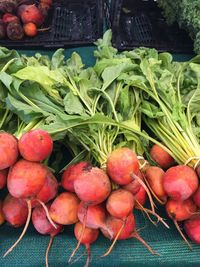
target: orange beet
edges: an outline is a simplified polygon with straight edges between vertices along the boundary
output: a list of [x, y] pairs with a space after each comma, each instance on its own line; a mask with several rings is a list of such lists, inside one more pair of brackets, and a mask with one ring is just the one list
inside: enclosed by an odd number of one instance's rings
[[166, 193], [163, 187], [163, 183], [164, 171], [160, 168], [155, 166], [151, 166], [147, 168], [145, 176], [151, 188], [155, 194], [158, 198], [164, 201], [166, 201], [167, 197]]
[[38, 161], [38, 162], [46, 159], [51, 153], [53, 149], [53, 141], [50, 135], [46, 131], [39, 129], [35, 129], [37, 130], [32, 130], [22, 135], [22, 136], [19, 140], [18, 145], [20, 153], [24, 159], [31, 161]]
[[175, 162], [174, 160], [169, 153], [164, 150], [163, 148], [156, 144], [154, 145], [153, 146], [150, 151], [150, 154], [152, 158], [161, 168], [166, 169], [172, 166], [172, 164], [173, 166]]
[[190, 218], [197, 209], [196, 205], [194, 203], [191, 199], [189, 199], [182, 201], [178, 201], [171, 199], [170, 198], [167, 202], [165, 207], [168, 215], [171, 219], [173, 219], [177, 221], [182, 221]]
[[129, 184], [132, 180], [131, 174], [133, 173], [137, 175], [138, 175], [139, 171], [139, 163], [136, 154], [130, 149], [126, 147], [122, 148], [115, 149], [108, 157], [107, 164], [107, 172], [110, 178], [116, 183], [120, 185], [124, 185]]
[[61, 182], [62, 187], [68, 191], [73, 192], [75, 192], [74, 187], [74, 182], [75, 180], [78, 176], [83, 170], [88, 168], [90, 165], [91, 167], [90, 163], [86, 162], [78, 162], [80, 163], [73, 164], [68, 167], [63, 173], [62, 175]]
[[164, 189], [168, 196], [175, 200], [182, 200], [182, 201], [189, 198], [197, 189], [199, 184], [198, 177], [195, 171], [191, 168], [187, 166], [183, 165], [178, 165], [180, 166], [175, 166], [168, 169], [164, 175], [163, 179], [163, 183]]
[[8, 223], [14, 227], [19, 227], [25, 224], [26, 220], [27, 220], [28, 212], [27, 204], [24, 200], [15, 198], [8, 194], [6, 198], [4, 199], [2, 208], [5, 219]]
[[26, 198], [35, 197], [39, 192], [42, 188], [45, 182], [47, 171], [46, 167], [39, 163], [27, 161], [28, 160], [20, 160], [13, 166], [10, 169], [7, 180], [7, 184], [9, 193], [14, 197], [19, 198]]
[[111, 215], [117, 218], [125, 218], [131, 213], [132, 213], [134, 206], [134, 198], [131, 192], [128, 191], [123, 189], [118, 189], [114, 191], [112, 191], [112, 192], [108, 198], [106, 204], [106, 208], [110, 215]]
[[78, 220], [77, 214], [78, 210], [78, 207], [80, 202], [77, 196], [73, 193], [66, 192], [61, 194], [53, 201], [53, 202], [51, 205], [49, 214], [53, 221], [54, 221], [59, 224], [66, 225], [73, 224], [77, 222]]
[[0, 170], [6, 169], [7, 168], [11, 166], [17, 161], [18, 157], [18, 147], [17, 140], [14, 136], [10, 134], [5, 132], [1, 132], [0, 135]]
[[200, 245], [200, 215], [196, 215], [189, 219], [184, 222], [184, 229], [190, 239], [197, 244]]
[[78, 175], [78, 176], [74, 182], [74, 188], [76, 193], [78, 197], [88, 205], [96, 205], [102, 203], [109, 195], [111, 191], [111, 184], [109, 179], [106, 173], [102, 170], [96, 167], [89, 167], [85, 169]]
[[30, 37], [34, 37], [36, 36], [38, 32], [37, 27], [34, 23], [30, 22], [25, 24], [24, 23], [23, 27], [25, 35]]

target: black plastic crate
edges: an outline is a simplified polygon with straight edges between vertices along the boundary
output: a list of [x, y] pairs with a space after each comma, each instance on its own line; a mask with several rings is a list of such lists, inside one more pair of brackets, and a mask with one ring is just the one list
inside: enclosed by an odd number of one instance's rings
[[103, 31], [103, 0], [86, 0], [82, 1], [78, 0], [55, 0], [44, 27], [50, 27], [50, 30], [43, 32], [38, 33], [38, 35], [33, 38], [25, 37], [21, 40], [17, 41], [12, 41], [7, 38], [7, 39], [0, 40], [0, 46], [5, 46], [9, 48], [47, 48], [62, 47], [84, 45], [88, 45], [94, 43], [98, 38], [102, 37]]
[[113, 44], [117, 49], [122, 50], [129, 50], [141, 46], [149, 47], [153, 47], [161, 51], [166, 51], [178, 53], [192, 53], [193, 49], [193, 44], [187, 33], [183, 30], [179, 29], [177, 24], [170, 26], [167, 25], [163, 16], [162, 15], [162, 11], [157, 5], [156, 1], [152, 0], [112, 0], [110, 10], [110, 18], [112, 27], [113, 35]]

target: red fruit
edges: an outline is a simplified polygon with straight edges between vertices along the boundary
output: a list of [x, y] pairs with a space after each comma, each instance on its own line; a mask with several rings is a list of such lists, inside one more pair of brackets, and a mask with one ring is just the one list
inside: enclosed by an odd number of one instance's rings
[[6, 169], [7, 168], [11, 166], [17, 161], [18, 157], [18, 147], [17, 140], [14, 136], [10, 134], [5, 132], [1, 132], [0, 135], [0, 170]]
[[51, 6], [53, 3], [53, 1], [51, 0], [40, 0], [40, 4], [41, 3]]
[[[38, 199], [44, 203], [46, 203], [53, 199], [57, 195], [58, 189], [58, 183], [56, 179], [52, 173], [47, 169], [46, 179], [44, 184], [42, 188], [36, 196], [35, 198]], [[32, 200], [32, 207], [40, 205], [40, 203], [36, 200]]]
[[173, 166], [175, 162], [174, 160], [169, 153], [164, 150], [163, 148], [156, 144], [151, 148], [150, 153], [150, 154], [152, 158], [161, 168], [166, 169], [172, 166], [172, 164]]
[[2, 189], [6, 186], [7, 180], [8, 169], [4, 169], [6, 170], [0, 170], [0, 189]]
[[12, 167], [11, 167], [8, 175], [7, 184], [9, 192], [13, 197], [20, 198], [26, 198], [35, 197], [39, 192], [42, 188], [45, 182], [47, 171], [46, 167], [39, 163], [32, 162], [24, 160], [20, 160]]
[[[113, 235], [112, 238], [107, 230], [103, 229], [101, 229], [102, 232], [105, 237], [110, 239], [114, 239], [117, 235], [120, 229], [124, 223], [124, 221], [120, 219], [116, 218], [112, 216], [108, 216], [106, 220], [106, 223], [107, 227]], [[117, 240], [121, 240], [130, 238], [135, 229], [135, 219], [132, 213], [127, 218], [124, 227], [119, 236], [117, 239]]]
[[66, 225], [73, 224], [77, 222], [78, 220], [77, 214], [78, 210], [78, 207], [80, 202], [77, 196], [73, 193], [66, 192], [61, 194], [53, 201], [53, 202], [51, 205], [49, 214], [53, 221], [54, 221], [59, 224]]
[[[130, 192], [134, 195], [138, 193], [140, 189], [141, 185], [138, 179], [134, 179], [132, 182], [126, 185], [122, 186], [122, 188]], [[143, 180], [143, 176], [141, 172], [139, 170], [138, 177], [142, 180]]]
[[[98, 237], [99, 233], [99, 230], [97, 229], [92, 229], [85, 227], [84, 233], [81, 240], [81, 243], [86, 245], [87, 244], [91, 244], [95, 242]], [[77, 222], [75, 225], [74, 229], [74, 233], [77, 240], [79, 240], [81, 236], [83, 225], [81, 222]]]
[[46, 131], [38, 129], [34, 130], [32, 130], [22, 135], [22, 136], [19, 140], [18, 145], [20, 153], [24, 159], [31, 161], [41, 161], [45, 159], [51, 154], [53, 147], [53, 141], [51, 137]]
[[11, 23], [9, 22], [14, 22], [19, 23], [19, 18], [18, 17], [14, 15], [9, 13], [5, 13], [2, 18], [3, 22], [6, 24]]
[[[45, 211], [43, 207], [40, 206], [35, 208], [34, 209], [32, 213], [32, 222], [35, 228], [39, 233], [44, 235], [48, 234], [52, 236], [52, 235], [54, 236], [59, 233], [62, 229], [62, 226], [57, 224], [55, 224], [57, 227], [57, 229], [53, 227], [46, 216], [46, 215]], [[51, 204], [46, 205], [49, 211], [50, 205]]]
[[134, 198], [131, 192], [128, 191], [123, 189], [118, 189], [114, 191], [113, 191], [108, 198], [106, 204], [106, 208], [110, 215], [111, 215], [117, 218], [121, 218], [121, 219], [125, 218], [131, 213], [132, 213], [134, 206]]
[[74, 187], [74, 183], [75, 179], [79, 176], [84, 169], [86, 169], [91, 166], [90, 163], [86, 162], [82, 162], [74, 164], [71, 165], [63, 172], [61, 180], [61, 184], [63, 188], [71, 192], [75, 192]]
[[3, 206], [2, 208], [5, 219], [8, 223], [14, 227], [19, 227], [25, 224], [28, 214], [28, 210], [26, 202], [24, 200], [15, 198], [10, 195], [7, 195], [7, 196], [3, 202]]
[[136, 207], [141, 208], [139, 207], [138, 207], [137, 200], [140, 204], [140, 205], [144, 206], [145, 203], [147, 199], [147, 194], [143, 186], [141, 186], [139, 191], [134, 196], [136, 203], [135, 207]]
[[90, 167], [88, 168], [83, 170], [78, 176], [74, 182], [74, 188], [76, 193], [78, 197], [88, 205], [96, 205], [102, 203], [109, 195], [111, 191], [111, 186], [110, 181], [108, 177], [104, 171], [96, 167]]
[[0, 201], [0, 225], [2, 225], [5, 221], [5, 219], [2, 208], [3, 208], [3, 204], [1, 200]]
[[197, 216], [194, 216], [188, 220], [187, 219], [184, 223], [184, 229], [190, 239], [197, 244], [200, 244], [200, 217], [199, 215], [195, 215]]
[[180, 166], [175, 166], [168, 169], [164, 175], [163, 179], [163, 183], [164, 189], [168, 196], [175, 200], [183, 200], [187, 199], [197, 190], [199, 182], [198, 181], [198, 177], [195, 171], [191, 168], [187, 166], [183, 165], [178, 165]]
[[193, 215], [197, 208], [193, 201], [190, 199], [189, 199], [182, 201], [178, 201], [171, 199], [170, 198], [167, 202], [165, 207], [168, 215], [171, 219], [178, 221], [182, 221], [188, 219]]
[[37, 27], [34, 23], [30, 22], [28, 23], [27, 23], [23, 25], [24, 32], [26, 36], [32, 37], [36, 36], [38, 32]]
[[200, 208], [200, 185], [197, 190], [192, 197], [195, 204]]
[[164, 173], [165, 173], [161, 168], [154, 166], [149, 166], [151, 167], [147, 168], [145, 175], [146, 179], [150, 186], [152, 190], [158, 198], [164, 201], [166, 201], [167, 197], [166, 192], [164, 190], [163, 185], [163, 181]]
[[97, 229], [103, 227], [104, 227], [105, 222], [106, 218], [106, 212], [105, 207], [101, 204], [93, 206], [88, 206], [83, 202], [82, 201], [79, 205], [78, 210], [78, 218], [82, 224], [83, 223], [86, 215], [86, 223], [85, 221], [86, 227], [88, 227], [93, 229]]
[[113, 151], [109, 156], [107, 162], [107, 172], [110, 178], [116, 183], [120, 185], [124, 185], [128, 184], [133, 180], [131, 176], [132, 173], [138, 175], [139, 171], [139, 163], [136, 154], [130, 149], [125, 147], [123, 148], [119, 148]]
[[21, 19], [24, 24], [31, 22], [32, 22], [38, 26], [40, 26], [44, 21], [44, 19], [39, 9], [34, 5], [21, 5], [18, 9], [18, 15]]

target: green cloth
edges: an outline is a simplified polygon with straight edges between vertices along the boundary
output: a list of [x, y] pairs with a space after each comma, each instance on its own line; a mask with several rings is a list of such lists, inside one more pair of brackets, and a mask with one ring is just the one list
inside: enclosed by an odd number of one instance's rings
[[[102, 259], [101, 257], [112, 243], [101, 236], [91, 247], [92, 253], [90, 266], [114, 267], [123, 266], [132, 266], [137, 267], [150, 266], [177, 267], [181, 266], [188, 267], [186, 266], [200, 267], [200, 247], [193, 244], [193, 251], [190, 251], [182, 239], [173, 225], [168, 219], [167, 221], [170, 225], [171, 229], [167, 229], [160, 224], [157, 228], [145, 218], [141, 213], [137, 212], [136, 220], [140, 235], [146, 240], [159, 255], [155, 256], [150, 254], [136, 239], [131, 239], [122, 241], [118, 241], [110, 255]], [[2, 256], [9, 247], [13, 244], [20, 234], [21, 229], [15, 229], [6, 225], [0, 226], [0, 267], [40, 267], [45, 266], [45, 251], [49, 240], [49, 236], [43, 236], [38, 233], [30, 226], [28, 231], [23, 239], [19, 244], [4, 260]], [[73, 226], [67, 226], [62, 234], [58, 235], [55, 239], [49, 255], [49, 267], [55, 267], [68, 266], [67, 262], [69, 257], [76, 245], [76, 241], [73, 235]], [[84, 64], [89, 65], [94, 64], [95, 60], [93, 56], [94, 47], [75, 48], [66, 49], [65, 55], [69, 57], [72, 51], [77, 51], [82, 56]], [[72, 266], [84, 266], [86, 259], [82, 245], [74, 258], [75, 260], [82, 255], [79, 260], [72, 264]], [[175, 55], [174, 60], [188, 60], [192, 55], [185, 55], [180, 58], [180, 55]], [[21, 50], [21, 53], [25, 53], [30, 55], [35, 53], [35, 51], [25, 51]], [[37, 51], [48, 54], [50, 54], [54, 51]], [[162, 212], [164, 217], [166, 218], [165, 212]]]

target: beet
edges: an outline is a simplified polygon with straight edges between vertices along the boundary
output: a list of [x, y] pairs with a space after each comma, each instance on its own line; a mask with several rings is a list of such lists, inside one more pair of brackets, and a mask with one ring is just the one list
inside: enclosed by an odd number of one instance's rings
[[5, 132], [1, 132], [0, 135], [0, 170], [6, 169], [7, 168], [11, 166], [17, 161], [18, 157], [18, 147], [17, 140], [14, 136], [10, 134]]
[[6, 185], [7, 181], [8, 169], [4, 169], [6, 170], [0, 170], [0, 189], [3, 189]]
[[108, 157], [107, 162], [107, 172], [110, 178], [116, 183], [120, 185], [125, 185], [130, 183], [133, 179], [131, 175], [132, 174], [138, 175], [139, 171], [139, 163], [136, 154], [130, 149], [126, 147], [122, 148], [115, 149]]
[[129, 191], [122, 189], [118, 189], [114, 191], [113, 191], [108, 198], [106, 204], [106, 208], [110, 215], [111, 215], [117, 218], [121, 218], [121, 219], [125, 218], [131, 213], [132, 213], [134, 206], [134, 196]]
[[21, 19], [24, 24], [31, 22], [39, 26], [44, 22], [44, 18], [41, 13], [39, 9], [34, 5], [21, 5], [18, 9], [18, 15]]
[[188, 220], [187, 219], [184, 223], [184, 229], [189, 238], [194, 242], [199, 245], [200, 245], [200, 215], [196, 215], [194, 216]]
[[77, 222], [78, 220], [77, 214], [78, 208], [80, 202], [78, 198], [74, 193], [65, 192], [57, 196], [57, 197], [53, 202], [51, 205], [50, 210], [50, 216], [52, 219], [54, 221], [59, 224], [66, 225], [73, 224]]
[[199, 182], [198, 177], [195, 171], [190, 167], [183, 165], [180, 165], [169, 168], [164, 175], [163, 180], [163, 185], [164, 189], [168, 196], [174, 199], [175, 200], [180, 200], [182, 201], [187, 199], [197, 190]]
[[6, 198], [4, 199], [2, 208], [5, 219], [11, 226], [15, 227], [19, 227], [25, 224], [28, 216], [28, 211], [26, 202], [24, 200], [15, 198], [8, 194]]
[[105, 200], [106, 200], [109, 195], [111, 191], [111, 184], [109, 178], [106, 173], [102, 170], [96, 167], [90, 167], [88, 168], [83, 170], [78, 176], [74, 182], [74, 185], [75, 191], [78, 197], [88, 205], [96, 205], [101, 203]]
[[90, 163], [86, 162], [82, 161], [84, 162], [81, 162], [74, 164], [71, 165], [63, 172], [61, 180], [61, 184], [64, 189], [71, 192], [75, 192], [74, 187], [74, 182], [75, 180], [81, 172], [85, 169], [89, 168], [91, 165]]
[[15, 40], [19, 40], [23, 39], [24, 35], [23, 27], [22, 27], [20, 23], [14, 22], [10, 22], [7, 26], [6, 30], [7, 34], [7, 35], [9, 39], [14, 41]]
[[47, 171], [46, 167], [39, 163], [32, 162], [20, 159], [16, 164], [11, 167], [8, 175], [7, 184], [9, 193], [14, 197], [19, 198], [30, 198], [30, 197], [34, 198], [39, 192], [42, 188], [45, 183], [45, 182]]
[[11, 22], [14, 22], [19, 23], [20, 22], [18, 17], [14, 15], [9, 13], [5, 13], [2, 18], [4, 23], [7, 24]]
[[34, 161], [37, 162], [45, 160], [51, 153], [53, 148], [53, 141], [50, 135], [46, 131], [39, 129], [35, 129], [37, 130], [32, 130], [23, 134], [19, 140], [18, 145], [21, 156], [25, 159], [30, 161]]
[[5, 220], [4, 214], [2, 209], [3, 207], [3, 203], [1, 199], [0, 201], [0, 225], [2, 225], [5, 221]]
[[173, 165], [174, 165], [175, 161], [174, 160], [168, 152], [163, 149], [163, 148], [156, 144], [151, 148], [150, 153], [150, 154], [152, 158], [161, 168], [166, 169], [167, 169]]

